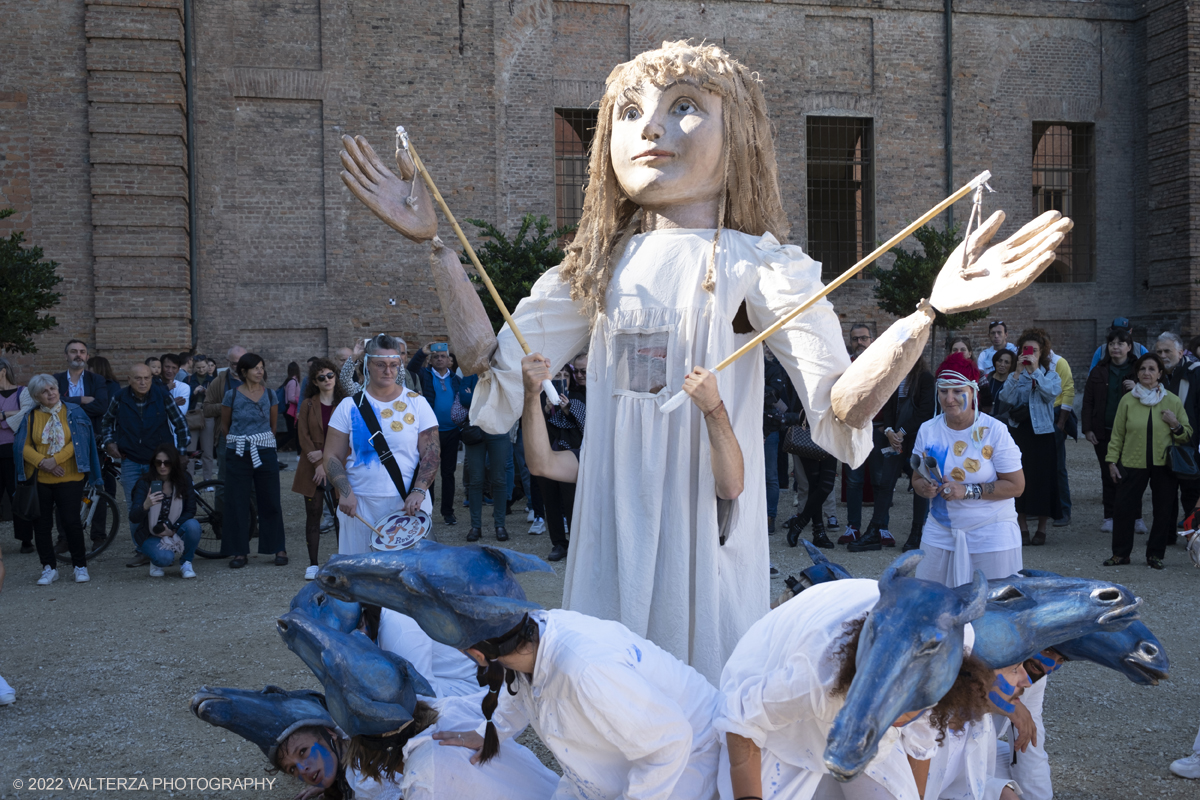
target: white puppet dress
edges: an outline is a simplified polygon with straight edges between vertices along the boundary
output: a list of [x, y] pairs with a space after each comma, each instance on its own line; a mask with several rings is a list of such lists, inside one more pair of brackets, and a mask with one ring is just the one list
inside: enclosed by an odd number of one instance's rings
[[[588, 420], [581, 452], [563, 606], [587, 615], [616, 620], [696, 668], [715, 684], [725, 661], [745, 631], [769, 609], [769, 570], [765, 496], [755, 476], [763, 475], [762, 410], [764, 383], [762, 355], [744, 357], [717, 375], [721, 395], [743, 454], [746, 489], [738, 499], [719, 508], [702, 413], [690, 402], [668, 415], [659, 411], [694, 366], [712, 367], [753, 336], [752, 330], [736, 334], [734, 321], [744, 303], [746, 328], [761, 330], [821, 289], [820, 266], [795, 246], [779, 244], [771, 234], [756, 236], [723, 229], [716, 259], [714, 291], [703, 288], [715, 230], [668, 229], [634, 236], [615, 267], [601, 313], [592, 325], [555, 268], [545, 273], [513, 315], [531, 347], [546, 356], [554, 369], [588, 349]], [[767, 340], [804, 402], [815, 441], [845, 462], [860, 463], [872, 447], [870, 432], [841, 423], [830, 410], [832, 385], [849, 364], [833, 305], [823, 300]], [[470, 420], [490, 432], [506, 432], [522, 412], [521, 348], [507, 326], [500, 333], [490, 369], [481, 375]]]

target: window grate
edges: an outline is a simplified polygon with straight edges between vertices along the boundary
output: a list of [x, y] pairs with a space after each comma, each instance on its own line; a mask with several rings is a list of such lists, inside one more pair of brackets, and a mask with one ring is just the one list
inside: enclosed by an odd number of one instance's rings
[[1033, 162], [1032, 180], [1033, 214], [1037, 216], [1049, 210], [1057, 210], [1074, 221], [1074, 228], [1057, 248], [1055, 261], [1039, 276], [1038, 281], [1052, 283], [1075, 282], [1089, 282], [1094, 280], [1094, 207], [1095, 199], [1094, 176], [1094, 124], [1086, 123], [1034, 122], [1032, 134]]
[[822, 278], [836, 277], [873, 250], [875, 213], [874, 198], [873, 120], [868, 118], [808, 116], [806, 122], [807, 177], [807, 249], [810, 257], [822, 263]]
[[596, 109], [555, 109], [555, 178], [557, 227], [577, 224], [582, 216], [584, 192], [586, 186], [588, 154], [597, 124], [598, 113]]

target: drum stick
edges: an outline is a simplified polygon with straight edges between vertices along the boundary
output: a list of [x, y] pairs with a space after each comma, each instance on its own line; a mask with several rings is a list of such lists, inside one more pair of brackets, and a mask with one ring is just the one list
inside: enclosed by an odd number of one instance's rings
[[[444, 215], [451, 225], [470, 260], [493, 300], [526, 355], [532, 352], [527, 342], [487, 274], [453, 214], [449, 208], [416, 150], [403, 126], [397, 126], [396, 131], [399, 146], [404, 148], [412, 158], [415, 166]], [[560, 398], [552, 382], [548, 379], [542, 382], [542, 387], [551, 405], [559, 405]]]
[[355, 512], [354, 518], [361, 522], [377, 534], [382, 537], [383, 533], [377, 528], [356, 513]]
[[[843, 273], [820, 291], [765, 329], [713, 368], [713, 372], [721, 371], [752, 350], [797, 316], [810, 308], [816, 303], [897, 245], [919, 228], [991, 178], [991, 172], [985, 170], [918, 218]], [[669, 413], [681, 406], [688, 396], [681, 390], [659, 407], [663, 413]]]

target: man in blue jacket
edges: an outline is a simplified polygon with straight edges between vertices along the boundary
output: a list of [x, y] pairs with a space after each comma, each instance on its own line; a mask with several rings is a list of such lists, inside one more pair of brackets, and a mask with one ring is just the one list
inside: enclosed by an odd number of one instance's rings
[[87, 370], [88, 346], [80, 340], [72, 339], [66, 346], [65, 351], [68, 362], [68, 370], [54, 375], [59, 387], [59, 393], [63, 402], [75, 404], [87, 413], [94, 429], [98, 431], [102, 419], [109, 405], [110, 398], [106, 382], [100, 375]]
[[133, 487], [140, 477], [149, 470], [154, 448], [165, 442], [172, 442], [181, 451], [185, 450], [189, 435], [187, 424], [172, 396], [161, 384], [155, 383], [149, 367], [141, 363], [132, 368], [128, 387], [121, 390], [111, 402], [103, 418], [101, 444], [112, 457], [121, 459], [121, 478], [128, 508], [132, 504], [131, 496]]
[[[440, 470], [442, 483], [440, 509], [446, 524], [453, 525], [457, 522], [454, 512], [455, 472], [461, 430], [451, 421], [451, 409], [461, 387], [461, 378], [452, 369], [452, 362], [447, 343], [442, 342], [429, 343], [416, 353], [406, 369], [419, 376], [423, 395], [434, 411], [438, 421], [440, 443], [442, 456]], [[427, 359], [430, 366], [424, 366]]]

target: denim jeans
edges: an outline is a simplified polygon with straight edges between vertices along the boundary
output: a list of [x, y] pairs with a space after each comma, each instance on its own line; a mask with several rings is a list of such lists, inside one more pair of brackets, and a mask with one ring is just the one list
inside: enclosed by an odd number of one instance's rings
[[[1058, 459], [1058, 482], [1060, 501], [1062, 508], [1062, 518], [1070, 519], [1072, 508], [1066, 457], [1065, 442], [1073, 428], [1077, 430], [1077, 423], [1073, 411], [1064, 427], [1061, 431], [1056, 426], [1055, 431]], [[1053, 414], [1056, 424], [1062, 409], [1062, 406], [1055, 406]]]
[[467, 492], [470, 507], [471, 527], [482, 528], [483, 493], [485, 477], [490, 488], [493, 501], [493, 519], [495, 528], [505, 528], [507, 470], [510, 462], [512, 445], [507, 434], [484, 434], [484, 442], [466, 446]]
[[846, 493], [847, 511], [847, 524], [859, 531], [863, 530], [861, 523], [863, 496], [863, 487], [869, 470], [873, 488], [878, 485], [883, 463], [883, 456], [880, 451], [881, 447], [887, 446], [887, 441], [880, 430], [874, 433], [874, 446], [867, 459], [858, 469], [849, 469], [847, 475]]
[[766, 491], [768, 518], [777, 516], [780, 487], [778, 463], [778, 453], [780, 433], [776, 431], [767, 435], [764, 440], [764, 450]]
[[[128, 519], [128, 509], [132, 507], [131, 493], [134, 486], [140, 478], [149, 471], [151, 465], [135, 462], [126, 456], [121, 463], [121, 481], [126, 501], [126, 519]], [[131, 540], [133, 536], [132, 527], [130, 527]], [[135, 548], [137, 547], [135, 540]]]
[[[195, 552], [201, 537], [201, 525], [194, 519], [190, 519], [179, 526], [177, 533], [184, 543], [184, 550], [180, 558], [180, 564], [193, 561]], [[139, 551], [148, 557], [155, 566], [162, 567], [171, 566], [175, 558], [175, 552], [162, 546], [162, 541], [159, 537], [151, 535], [138, 547]]]

